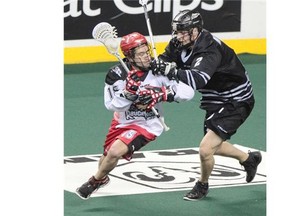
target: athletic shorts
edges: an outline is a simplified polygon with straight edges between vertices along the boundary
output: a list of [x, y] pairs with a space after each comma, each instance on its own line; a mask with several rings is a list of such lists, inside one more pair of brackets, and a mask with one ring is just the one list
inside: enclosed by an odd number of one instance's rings
[[135, 151], [139, 150], [147, 144], [152, 141], [156, 139], [156, 136], [148, 132], [144, 129], [135, 125], [131, 125], [124, 128], [117, 128], [115, 127], [119, 124], [118, 123], [115, 119], [113, 119], [107, 135], [106, 134], [106, 138], [104, 146], [104, 151], [103, 155], [107, 155], [108, 151], [113, 144], [118, 138], [128, 146], [128, 154], [121, 156], [125, 159], [129, 161], [132, 159], [132, 156]]
[[212, 130], [214, 132], [223, 139], [223, 141], [230, 139], [232, 135], [236, 133], [237, 129], [240, 127], [250, 114], [254, 106], [254, 97], [249, 100], [244, 102], [235, 102], [227, 103], [216, 108], [217, 109], [210, 110], [206, 110], [206, 114], [204, 122], [204, 134], [206, 134], [208, 129]]

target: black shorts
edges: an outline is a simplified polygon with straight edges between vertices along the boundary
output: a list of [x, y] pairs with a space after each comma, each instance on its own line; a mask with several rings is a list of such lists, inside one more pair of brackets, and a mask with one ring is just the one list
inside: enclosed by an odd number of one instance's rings
[[250, 114], [254, 106], [254, 100], [252, 97], [249, 101], [241, 102], [232, 102], [224, 104], [218, 107], [214, 107], [215, 109], [206, 110], [206, 114], [204, 124], [204, 134], [206, 134], [208, 128], [214, 132], [223, 139], [223, 141], [230, 139], [232, 135], [236, 133], [237, 130], [240, 126], [247, 118]]

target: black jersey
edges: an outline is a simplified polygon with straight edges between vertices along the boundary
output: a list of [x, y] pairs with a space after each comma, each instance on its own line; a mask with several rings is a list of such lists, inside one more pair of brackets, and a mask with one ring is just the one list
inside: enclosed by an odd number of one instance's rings
[[242, 101], [248, 100], [249, 98], [253, 99], [253, 92], [251, 82], [250, 82], [246, 71], [244, 67], [234, 51], [223, 42], [204, 29], [199, 36], [192, 49], [185, 49], [181, 50], [177, 49], [172, 39], [166, 48], [164, 53], [158, 57], [165, 61], [177, 63], [177, 77], [182, 81], [191, 86], [194, 90], [198, 90], [202, 94], [201, 103], [201, 107], [205, 109], [212, 106], [229, 102]]

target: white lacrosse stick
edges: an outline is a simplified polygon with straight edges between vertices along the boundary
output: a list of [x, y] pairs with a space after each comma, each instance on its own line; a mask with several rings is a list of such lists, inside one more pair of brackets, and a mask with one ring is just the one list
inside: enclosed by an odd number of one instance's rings
[[[118, 51], [119, 47], [117, 40], [117, 31], [115, 27], [106, 22], [101, 22], [95, 26], [92, 32], [92, 34], [93, 38], [102, 43], [106, 48], [108, 52], [116, 57], [127, 72], [128, 74], [129, 70], [126, 64], [125, 64], [120, 56]], [[168, 131], [170, 129], [165, 123], [163, 118], [162, 118], [154, 107], [151, 108], [153, 112], [159, 120], [162, 125], [163, 126], [165, 131]]]
[[147, 9], [147, 4], [149, 0], [139, 0], [139, 5], [140, 3], [143, 7], [145, 15], [146, 22], [147, 26], [150, 39], [151, 45], [152, 45], [153, 53], [155, 59], [158, 63], [158, 58], [155, 45], [154, 42], [152, 30], [149, 17]]
[[129, 70], [126, 65], [123, 61], [119, 54], [118, 49], [117, 34], [117, 30], [107, 22], [101, 22], [95, 26], [92, 32], [92, 34], [93, 38], [102, 43], [106, 48], [108, 52], [116, 57], [118, 57], [117, 58], [126, 71], [130, 71]]

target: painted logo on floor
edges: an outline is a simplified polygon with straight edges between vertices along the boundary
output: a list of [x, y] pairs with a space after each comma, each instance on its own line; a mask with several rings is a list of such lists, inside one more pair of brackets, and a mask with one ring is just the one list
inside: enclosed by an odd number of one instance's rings
[[[100, 189], [90, 197], [148, 193], [171, 191], [190, 190], [198, 179], [200, 175], [200, 165], [198, 152], [198, 148], [189, 148], [185, 149], [174, 149], [136, 152], [130, 162], [123, 159], [119, 160], [117, 167], [109, 174], [111, 180], [110, 184]], [[97, 155], [87, 155], [64, 157], [65, 182], [64, 189], [74, 193], [77, 187], [81, 186], [85, 182], [97, 171], [99, 161], [101, 154]], [[209, 184], [210, 188], [217, 187], [226, 187], [246, 185], [246, 173], [237, 160], [225, 157], [215, 156], [215, 165], [209, 180]], [[265, 160], [266, 156], [266, 152], [261, 152], [263, 157], [261, 163], [258, 167], [257, 173], [252, 183], [248, 184], [266, 184]], [[239, 145], [235, 146], [245, 151], [256, 151], [256, 149], [247, 148]]]

